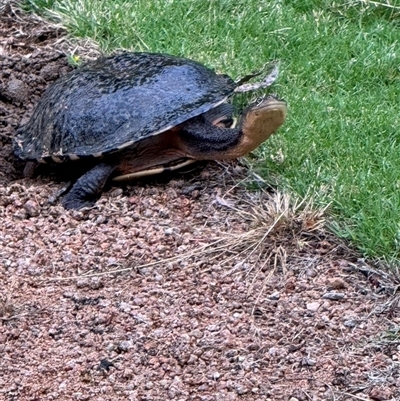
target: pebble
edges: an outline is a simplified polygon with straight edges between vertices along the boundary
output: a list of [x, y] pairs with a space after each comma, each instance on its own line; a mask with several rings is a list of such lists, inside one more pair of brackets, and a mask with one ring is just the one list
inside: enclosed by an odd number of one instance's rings
[[239, 384], [236, 388], [236, 392], [240, 395], [246, 394], [248, 392], [247, 388], [244, 387], [240, 385]]
[[28, 91], [28, 89], [26, 85], [23, 81], [20, 80], [15, 78], [11, 78], [8, 82], [5, 93], [9, 97], [13, 100], [17, 102], [23, 103], [26, 99]]
[[329, 293], [325, 293], [322, 297], [324, 299], [335, 300], [339, 300], [343, 299], [345, 295], [344, 293], [336, 292], [327, 292]]
[[268, 296], [269, 299], [274, 300], [279, 300], [280, 298], [280, 293], [277, 291]]
[[96, 218], [95, 222], [97, 225], [104, 224], [107, 220], [105, 216], [101, 215], [100, 215]]
[[149, 218], [153, 216], [153, 211], [150, 209], [146, 209], [144, 213], [143, 214], [144, 217]]
[[95, 277], [91, 279], [89, 283], [89, 288], [93, 290], [96, 290], [100, 289], [104, 286], [103, 281], [102, 279], [98, 277]]
[[107, 344], [105, 348], [106, 350], [106, 351], [110, 352], [115, 350], [116, 347], [115, 346], [113, 343], [108, 343], [110, 344]]
[[191, 332], [191, 335], [199, 339], [203, 337], [203, 335], [204, 335], [202, 331], [198, 330], [195, 330]]
[[316, 361], [312, 359], [304, 357], [301, 362], [301, 365], [304, 366], [311, 366], [315, 365]]
[[26, 212], [29, 217], [37, 217], [40, 213], [40, 208], [38, 204], [34, 201], [33, 200], [29, 200], [24, 204], [24, 208]]
[[192, 354], [191, 354], [187, 362], [188, 365], [197, 363], [198, 359], [198, 357], [196, 355]]
[[354, 319], [350, 319], [343, 322], [344, 326], [352, 328], [356, 326], [357, 325], [357, 321]]
[[110, 195], [115, 198], [123, 194], [123, 192], [122, 188], [116, 188], [111, 191]]
[[130, 304], [129, 304], [125, 302], [121, 302], [119, 305], [119, 310], [123, 312], [128, 313], [131, 311], [131, 308]]
[[391, 390], [389, 387], [381, 386], [376, 386], [371, 389], [369, 393], [369, 397], [377, 401], [388, 401], [392, 399], [392, 395], [393, 395]]
[[317, 272], [313, 269], [309, 268], [308, 270], [307, 268], [306, 275], [309, 277], [313, 278], [317, 276]]
[[307, 303], [306, 307], [308, 311], [316, 312], [319, 308], [321, 304], [318, 302], [310, 302], [312, 303]]
[[330, 279], [327, 280], [327, 286], [332, 288], [335, 289], [345, 289], [346, 287], [346, 283], [342, 278], [338, 277]]
[[167, 388], [169, 386], [170, 382], [168, 380], [164, 379], [163, 380], [159, 380], [161, 381], [159, 382], [162, 387]]
[[130, 217], [123, 217], [119, 219], [118, 220], [119, 224], [124, 227], [130, 227], [133, 221], [134, 220]]
[[132, 341], [121, 341], [118, 345], [118, 349], [125, 352], [132, 348], [133, 346]]

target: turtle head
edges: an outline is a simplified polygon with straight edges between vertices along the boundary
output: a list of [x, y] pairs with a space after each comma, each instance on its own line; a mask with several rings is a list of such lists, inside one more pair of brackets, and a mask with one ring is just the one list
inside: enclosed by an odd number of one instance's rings
[[223, 153], [221, 158], [235, 158], [243, 156], [252, 151], [269, 138], [283, 123], [286, 117], [287, 110], [287, 106], [285, 101], [271, 95], [249, 105], [243, 112], [237, 130], [237, 136], [233, 136], [237, 142]]
[[231, 107], [228, 107], [229, 113], [220, 113], [226, 109], [220, 106], [213, 111], [185, 122], [182, 126], [180, 134], [178, 138], [178, 147], [184, 156], [197, 160], [220, 160], [236, 158], [243, 156], [252, 151], [271, 136], [282, 124], [285, 120], [287, 108], [286, 102], [274, 96], [269, 96], [248, 106], [242, 114], [240, 121], [239, 126], [235, 128], [226, 128], [222, 122], [221, 126], [217, 116], [227, 114], [230, 116]]
[[246, 144], [244, 153], [248, 153], [257, 147], [271, 136], [283, 123], [286, 117], [287, 109], [287, 105], [285, 101], [271, 95], [249, 105], [243, 112], [240, 123], [240, 129], [243, 135], [243, 145]]

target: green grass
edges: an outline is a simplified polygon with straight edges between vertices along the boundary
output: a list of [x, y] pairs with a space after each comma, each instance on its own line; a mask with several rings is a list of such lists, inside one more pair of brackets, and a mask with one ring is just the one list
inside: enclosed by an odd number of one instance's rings
[[[92, 38], [107, 52], [120, 48], [141, 51], [166, 52], [193, 58], [236, 78], [259, 68], [272, 58], [281, 60], [281, 75], [273, 90], [288, 101], [290, 110], [287, 122], [277, 135], [260, 149], [256, 166], [267, 179], [302, 196], [313, 196], [319, 205], [331, 204], [332, 228], [337, 234], [352, 241], [366, 256], [394, 261], [400, 260], [400, 14], [400, 1], [383, 0], [379, 2], [355, 1], [294, 0], [290, 1], [230, 0], [209, 1], [191, 0], [30, 0], [28, 5], [36, 11], [51, 10], [50, 17], [57, 19], [69, 29], [72, 35]], [[283, 153], [283, 160], [275, 155]]]

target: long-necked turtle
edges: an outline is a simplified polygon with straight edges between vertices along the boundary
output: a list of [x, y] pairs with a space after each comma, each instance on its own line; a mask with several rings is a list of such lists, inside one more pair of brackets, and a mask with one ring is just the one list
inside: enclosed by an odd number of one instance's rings
[[27, 160], [62, 162], [86, 158], [98, 158], [93, 167], [78, 179], [71, 189], [61, 200], [66, 209], [76, 209], [93, 204], [110, 176], [117, 180], [127, 179], [140, 175], [159, 171], [163, 165], [194, 160], [212, 160], [236, 158], [250, 152], [268, 138], [283, 123], [286, 113], [286, 103], [273, 96], [267, 97], [244, 110], [237, 128], [224, 128], [222, 120], [231, 116], [231, 107], [227, 101], [234, 92], [251, 90], [270, 85], [265, 82], [253, 85], [236, 83], [227, 75], [220, 75], [199, 63], [188, 59], [162, 54], [124, 52], [113, 56], [103, 57], [76, 70], [57, 81], [49, 87], [37, 105], [29, 122], [18, 129], [14, 141], [14, 151], [19, 158]]

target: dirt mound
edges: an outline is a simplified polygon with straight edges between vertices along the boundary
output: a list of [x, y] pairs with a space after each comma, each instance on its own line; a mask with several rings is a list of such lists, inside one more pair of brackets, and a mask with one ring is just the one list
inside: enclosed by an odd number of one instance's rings
[[0, 341], [0, 400], [193, 400], [200, 401], [241, 400], [292, 400], [400, 400], [399, 300], [395, 296], [397, 284], [390, 274], [374, 271], [323, 230], [323, 215], [304, 205], [293, 206], [285, 196], [267, 191], [251, 192], [245, 189], [251, 172], [240, 164], [211, 164], [193, 171], [107, 190], [92, 210], [68, 212], [48, 202], [61, 185], [42, 177], [33, 180], [21, 179], [22, 166], [12, 157], [10, 142], [16, 126], [29, 112], [47, 85], [70, 69], [65, 56], [59, 49], [64, 40], [63, 31], [19, 12], [13, 7], [4, 7], [0, 15]]
[[65, 54], [56, 50], [54, 43], [65, 34], [61, 29], [46, 26], [39, 20], [32, 18], [28, 18], [8, 4], [1, 9], [0, 18], [0, 159], [0, 182], [8, 182], [20, 176], [21, 166], [12, 155], [11, 144], [11, 138], [16, 128], [24, 118], [28, 117], [33, 107], [49, 84], [70, 70]]

